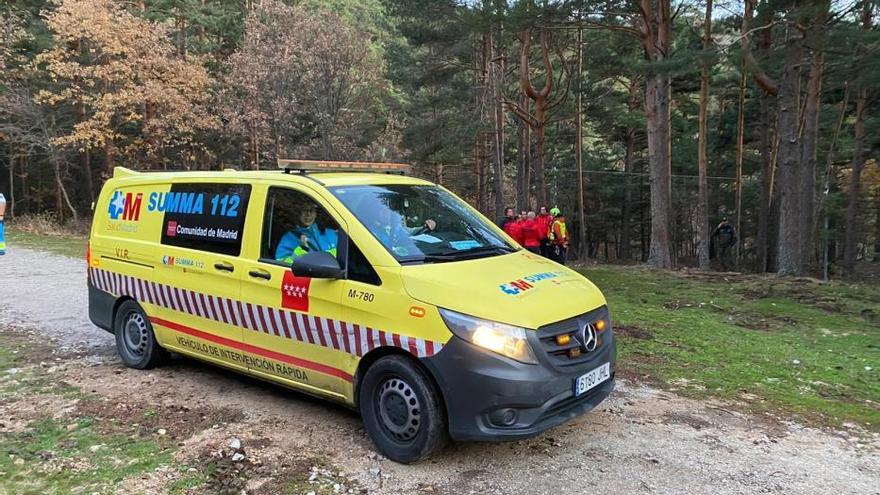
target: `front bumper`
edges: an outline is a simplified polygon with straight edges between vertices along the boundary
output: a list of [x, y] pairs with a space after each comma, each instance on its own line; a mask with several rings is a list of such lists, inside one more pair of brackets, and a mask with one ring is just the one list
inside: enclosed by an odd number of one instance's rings
[[[546, 355], [538, 357], [539, 365], [524, 364], [480, 348], [458, 337], [453, 337], [438, 354], [423, 360], [432, 373], [441, 388], [446, 405], [451, 437], [456, 440], [504, 441], [531, 437], [589, 411], [603, 401], [613, 391], [616, 366], [616, 343], [609, 328], [607, 339], [589, 360], [576, 366], [562, 368], [551, 363]], [[611, 378], [578, 397], [574, 397], [574, 379], [606, 363], [610, 363]], [[505, 426], [505, 420], [510, 421], [511, 410], [515, 412], [515, 421]]]

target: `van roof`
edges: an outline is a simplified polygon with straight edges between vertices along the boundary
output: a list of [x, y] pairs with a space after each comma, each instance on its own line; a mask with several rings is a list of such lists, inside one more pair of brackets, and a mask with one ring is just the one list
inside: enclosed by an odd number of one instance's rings
[[221, 180], [230, 178], [259, 180], [288, 181], [299, 183], [319, 184], [326, 187], [362, 185], [397, 184], [424, 185], [433, 185], [431, 182], [417, 178], [394, 174], [362, 172], [310, 172], [306, 173], [292, 172], [285, 173], [281, 170], [250, 170], [240, 171], [232, 169], [228, 169], [221, 171], [161, 171], [139, 172], [123, 167], [114, 167], [114, 178], [142, 178], [149, 181], [172, 181], [184, 178], [213, 179]]

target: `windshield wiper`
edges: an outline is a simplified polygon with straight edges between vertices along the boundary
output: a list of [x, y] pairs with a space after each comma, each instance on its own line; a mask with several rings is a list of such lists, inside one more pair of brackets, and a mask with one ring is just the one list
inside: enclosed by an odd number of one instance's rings
[[493, 253], [509, 253], [516, 252], [517, 249], [507, 246], [503, 246], [490, 245], [486, 246], [480, 246], [456, 252], [453, 254], [459, 255], [463, 254], [468, 255], [472, 254]]
[[425, 263], [442, 262], [450, 262], [459, 260], [463, 258], [460, 258], [448, 255], [425, 255], [418, 257], [412, 257], [404, 258], [399, 260], [402, 265], [419, 264]]
[[505, 254], [515, 252], [518, 250], [508, 246], [481, 246], [447, 254], [435, 254], [425, 255], [424, 257], [411, 260], [411, 261], [432, 262], [443, 262], [456, 261], [460, 260], [478, 258], [488, 254]]

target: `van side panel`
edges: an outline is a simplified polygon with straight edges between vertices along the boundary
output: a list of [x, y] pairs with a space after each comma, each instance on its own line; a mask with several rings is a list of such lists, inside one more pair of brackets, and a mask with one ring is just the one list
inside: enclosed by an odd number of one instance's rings
[[[219, 225], [225, 227], [227, 218], [234, 220], [232, 213], [247, 211], [241, 197], [234, 199], [223, 194], [228, 181], [214, 179], [156, 180], [149, 174], [136, 174], [125, 178], [109, 180], [105, 185], [96, 207], [90, 244], [90, 318], [100, 327], [112, 330], [113, 310], [119, 298], [132, 298], [139, 303], [152, 323], [157, 340], [162, 346], [184, 354], [191, 354], [222, 365], [244, 371], [248, 368], [243, 362], [216, 345], [216, 341], [240, 343], [241, 329], [222, 320], [218, 306], [222, 301], [230, 304], [240, 298], [238, 274], [234, 269], [237, 253], [212, 253], [190, 247], [200, 245], [199, 237], [217, 233]], [[221, 234], [226, 239], [241, 236], [225, 228]], [[219, 264], [231, 267], [232, 271], [216, 269]], [[212, 348], [206, 356], [197, 351]], [[216, 221], [216, 217], [222, 213], [224, 218]], [[172, 241], [163, 244], [163, 237]]]
[[[135, 296], [135, 287], [125, 283], [123, 276], [141, 279], [151, 279], [153, 268], [150, 255], [158, 239], [157, 232], [160, 221], [145, 214], [149, 191], [157, 185], [127, 185], [132, 179], [111, 179], [103, 187], [95, 208], [89, 247], [90, 253], [90, 264], [88, 268], [89, 306], [90, 319], [99, 327], [112, 332], [113, 311], [119, 298]], [[142, 304], [145, 310], [149, 312], [148, 305]]]

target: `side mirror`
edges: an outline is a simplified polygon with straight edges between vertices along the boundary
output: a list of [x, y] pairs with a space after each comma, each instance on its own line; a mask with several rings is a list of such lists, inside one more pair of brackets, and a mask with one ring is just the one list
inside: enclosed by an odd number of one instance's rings
[[307, 253], [293, 261], [291, 268], [294, 275], [300, 277], [307, 277], [323, 279], [339, 279], [344, 277], [344, 272], [335, 257], [327, 252], [319, 251]]

